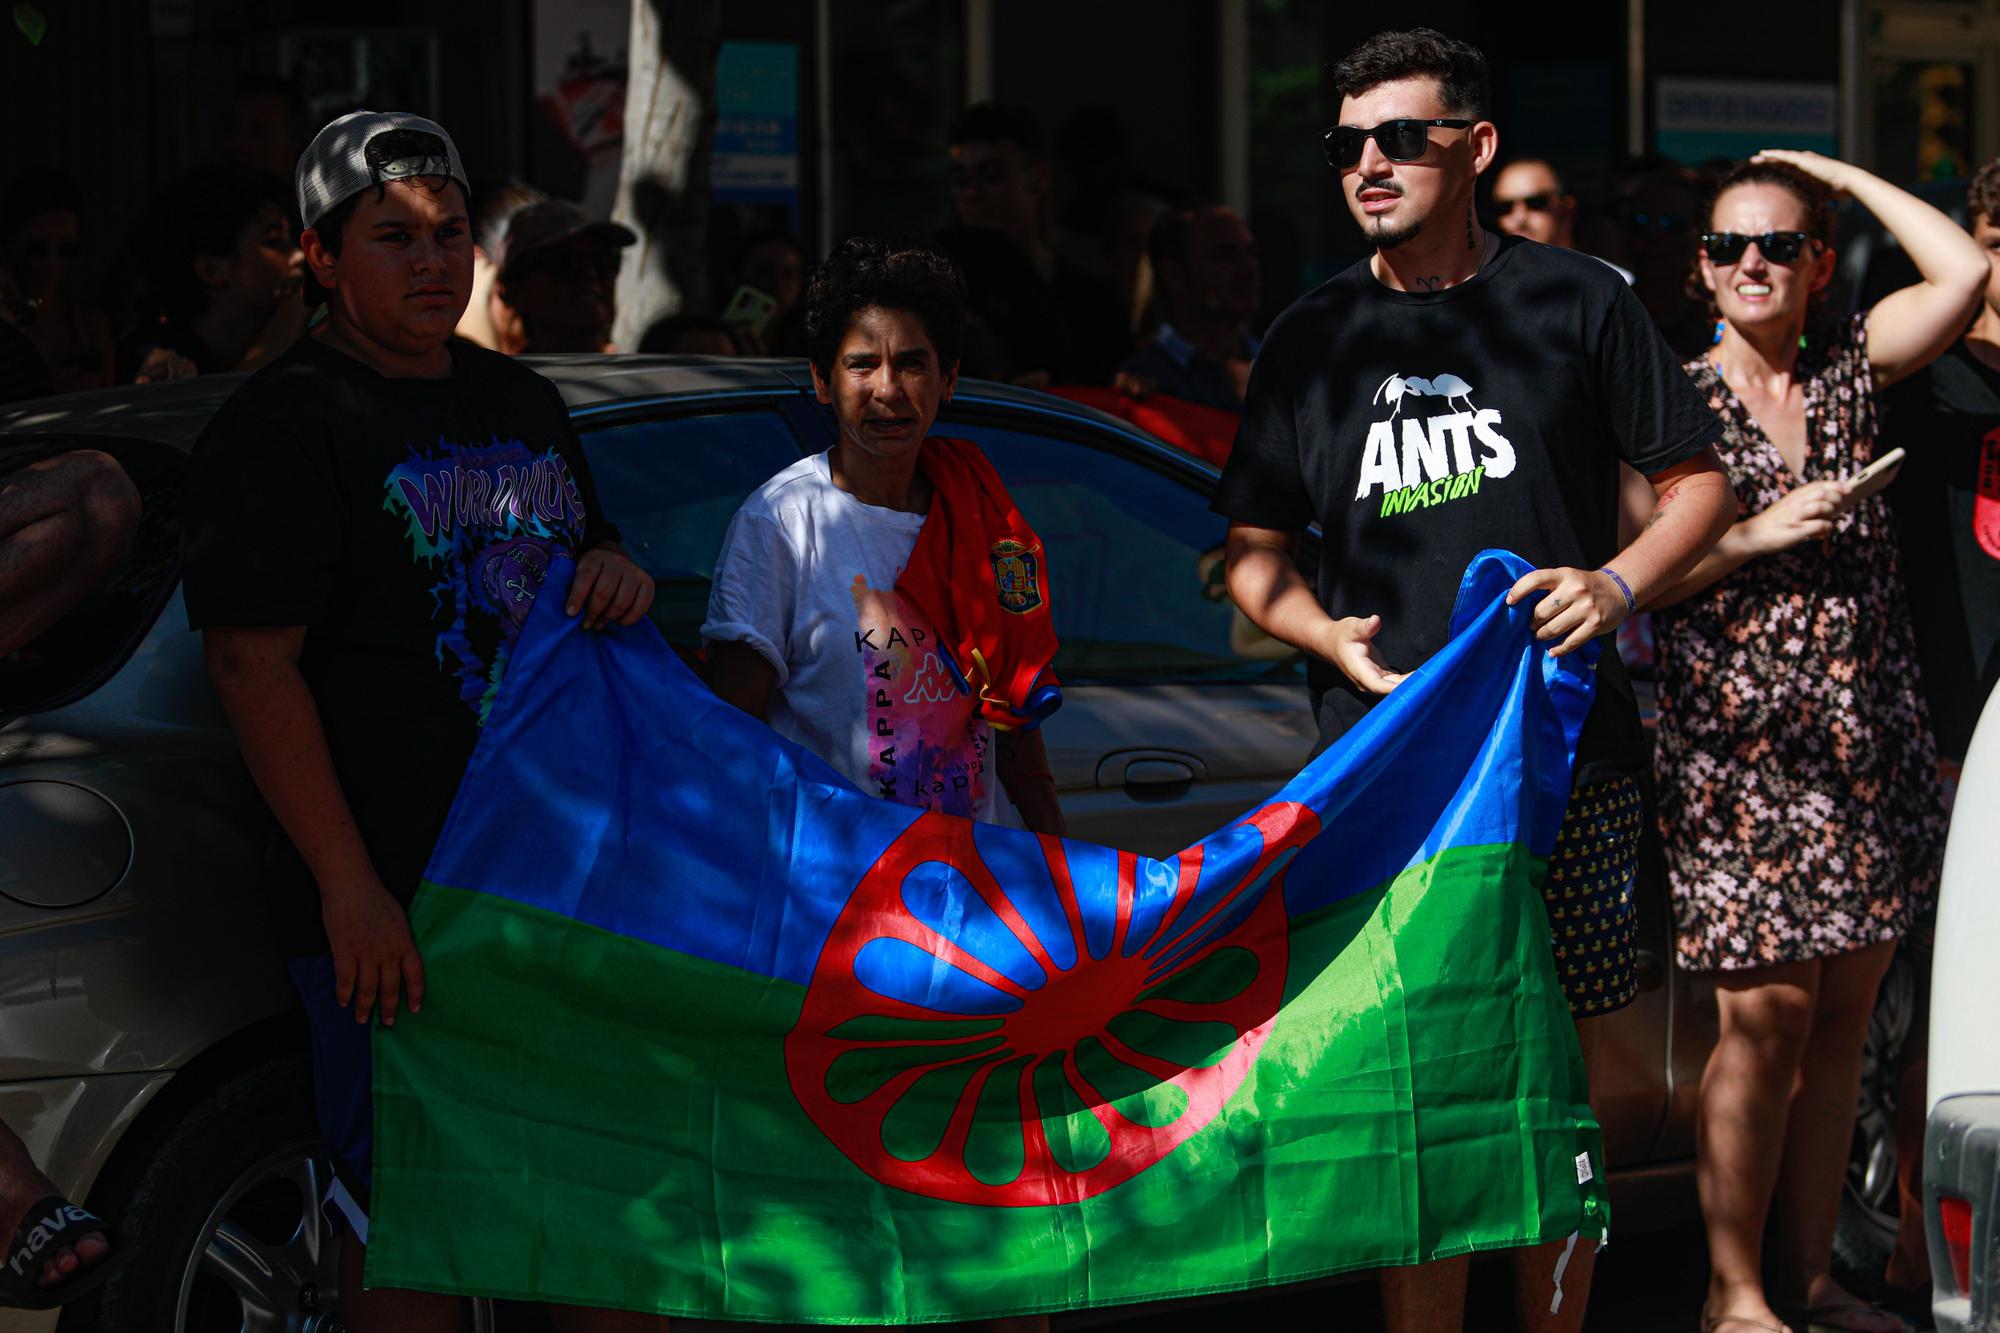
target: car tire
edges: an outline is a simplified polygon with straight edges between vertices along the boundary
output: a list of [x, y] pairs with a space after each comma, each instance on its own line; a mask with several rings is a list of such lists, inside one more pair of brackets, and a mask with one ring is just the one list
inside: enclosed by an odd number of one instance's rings
[[[329, 1173], [314, 1121], [309, 1059], [296, 1053], [232, 1075], [186, 1100], [91, 1198], [92, 1207], [122, 1229], [133, 1256], [99, 1293], [66, 1313], [61, 1333], [127, 1333], [140, 1329], [177, 1333], [235, 1333], [244, 1328], [282, 1328], [294, 1333], [346, 1333], [337, 1297], [338, 1243], [318, 1203]], [[492, 1310], [484, 1301], [468, 1303], [466, 1327], [478, 1333], [492, 1329]]]
[[1835, 1231], [1833, 1263], [1836, 1275], [1853, 1289], [1876, 1291], [1896, 1242], [1900, 1218], [1896, 1129], [1901, 1079], [1909, 1059], [1922, 1043], [1927, 960], [1907, 945], [1899, 949], [1883, 979], [1869, 1023], [1863, 1057], [1854, 1138]]

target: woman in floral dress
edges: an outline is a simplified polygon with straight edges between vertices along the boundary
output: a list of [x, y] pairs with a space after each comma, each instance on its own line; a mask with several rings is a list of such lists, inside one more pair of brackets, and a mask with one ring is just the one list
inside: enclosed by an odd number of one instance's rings
[[[1786, 1327], [1772, 1306], [1794, 1311], [1794, 1329], [1900, 1330], [1903, 1322], [1852, 1299], [1827, 1272], [1867, 1021], [1896, 940], [1934, 900], [1944, 833], [1933, 755], [1885, 500], [1850, 501], [1846, 480], [1876, 455], [1876, 391], [1941, 355], [1972, 317], [1988, 271], [1982, 253], [1947, 216], [1858, 168], [1810, 153], [1766, 151], [1725, 178], [1712, 205], [1696, 274], [1722, 321], [1716, 346], [1686, 368], [1727, 426], [1720, 450], [1739, 497], [1739, 520], [1690, 576], [1657, 597], [1660, 805], [1683, 968], [1716, 973], [1721, 1032], [1703, 1077], [1698, 1125], [1698, 1180], [1713, 1269], [1701, 1327], [1731, 1333]], [[1832, 195], [1846, 192], [1876, 215], [1915, 262], [1923, 279], [1841, 324], [1808, 319], [1834, 271]], [[1773, 1292], [1763, 1290], [1760, 1238], [1774, 1201], [1779, 1221]]]

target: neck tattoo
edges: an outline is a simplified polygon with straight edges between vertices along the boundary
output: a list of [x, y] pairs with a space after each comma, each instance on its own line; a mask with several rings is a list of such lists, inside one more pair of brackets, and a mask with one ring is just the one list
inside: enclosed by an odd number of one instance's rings
[[1445, 279], [1441, 274], [1436, 276], [1420, 277], [1412, 279], [1416, 284], [1428, 292], [1435, 292], [1443, 286]]
[[1468, 251], [1475, 249], [1474, 228], [1474, 217], [1472, 208], [1469, 203], [1466, 218], [1466, 246]]

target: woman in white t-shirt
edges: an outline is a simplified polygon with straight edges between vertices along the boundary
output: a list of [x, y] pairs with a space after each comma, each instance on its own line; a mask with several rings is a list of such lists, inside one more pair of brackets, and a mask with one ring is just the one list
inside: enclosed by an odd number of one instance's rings
[[731, 522], [717, 564], [703, 637], [710, 649], [714, 692], [814, 752], [866, 793], [906, 804], [992, 822], [1002, 787], [1027, 829], [1065, 832], [1039, 730], [994, 730], [980, 715], [980, 699], [959, 686], [936, 626], [895, 590], [930, 510], [933, 488], [918, 468], [919, 449], [954, 386], [965, 323], [962, 285], [947, 259], [930, 248], [858, 239], [847, 242], [815, 273], [807, 293], [807, 334], [816, 394], [835, 411], [839, 438], [832, 448], [778, 472], [746, 500]]

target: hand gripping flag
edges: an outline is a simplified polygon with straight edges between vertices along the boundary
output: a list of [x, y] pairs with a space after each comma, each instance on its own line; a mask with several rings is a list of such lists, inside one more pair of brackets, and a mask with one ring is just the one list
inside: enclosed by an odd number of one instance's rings
[[1591, 677], [1575, 657], [1550, 659], [1503, 595], [1527, 565], [1488, 551], [1467, 570], [1449, 645], [1277, 795], [1195, 846], [1165, 860], [928, 813], [861, 795], [824, 764], [709, 694], [649, 628], [591, 635], [563, 616], [560, 594], [539, 597], [414, 907], [428, 983], [424, 1013], [375, 1036], [377, 1129], [369, 1283], [734, 1319], [833, 1323], [911, 1323], [1152, 1300], [1599, 1233], [1606, 1221], [1601, 1153], [1535, 882], [1559, 825]]

